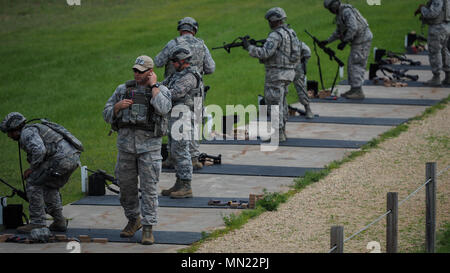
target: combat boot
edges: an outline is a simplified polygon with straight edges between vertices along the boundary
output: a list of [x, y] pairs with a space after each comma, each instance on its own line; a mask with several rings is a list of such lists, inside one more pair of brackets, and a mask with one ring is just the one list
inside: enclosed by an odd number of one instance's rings
[[191, 180], [181, 180], [181, 188], [177, 191], [170, 193], [170, 198], [177, 199], [188, 198], [193, 198], [191, 184]]
[[450, 72], [445, 72], [445, 78], [443, 82], [441, 83], [445, 85], [450, 85]]
[[142, 228], [140, 216], [136, 220], [132, 221], [129, 220], [127, 226], [121, 231], [120, 236], [120, 237], [124, 238], [133, 237], [136, 232], [141, 228]]
[[142, 235], [142, 239], [141, 243], [144, 245], [151, 245], [155, 242], [154, 237], [152, 231], [152, 226], [150, 225], [144, 225], [143, 228]]
[[16, 229], [17, 233], [24, 234], [30, 234], [33, 229], [37, 229], [46, 227], [46, 225], [30, 224], [26, 224], [28, 225], [21, 226]]
[[352, 88], [353, 92], [349, 92], [345, 97], [348, 99], [356, 99], [360, 100], [365, 98], [364, 94], [361, 87], [357, 88]]
[[433, 73], [433, 76], [429, 81], [425, 82], [429, 85], [434, 86], [440, 86], [441, 84], [440, 74], [438, 72], [437, 74]]
[[198, 157], [192, 157], [192, 165], [194, 170], [198, 170], [203, 168], [203, 166], [202, 161], [201, 163], [198, 159]]
[[67, 231], [67, 226], [66, 219], [63, 217], [55, 217], [53, 222], [49, 227], [49, 229], [50, 231], [63, 232]]
[[346, 98], [348, 94], [349, 95], [350, 95], [354, 93], [356, 91], [354, 90], [356, 89], [352, 88], [350, 89], [346, 92], [343, 93], [339, 96]]
[[174, 169], [175, 167], [176, 162], [174, 158], [170, 156], [163, 162], [162, 163], [162, 168], [167, 169]]
[[308, 119], [312, 119], [314, 118], [314, 114], [312, 112], [309, 104], [308, 104], [304, 106], [305, 108], [306, 114], [306, 118]]
[[175, 192], [181, 189], [182, 188], [182, 184], [181, 179], [177, 178], [175, 183], [171, 188], [166, 190], [162, 190], [161, 194], [164, 196], [171, 196], [169, 195], [173, 192]]

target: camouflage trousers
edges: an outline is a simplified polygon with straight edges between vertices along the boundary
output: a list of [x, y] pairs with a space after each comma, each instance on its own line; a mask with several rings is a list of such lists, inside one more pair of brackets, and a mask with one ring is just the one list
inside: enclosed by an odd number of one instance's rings
[[450, 53], [447, 45], [449, 41], [450, 35], [450, 23], [444, 23], [442, 24], [434, 25], [430, 25], [429, 28], [428, 39], [429, 59], [433, 74], [439, 74], [441, 71], [450, 72]]
[[183, 127], [185, 122], [192, 122], [192, 120], [182, 122], [181, 118], [171, 118], [169, 123], [170, 133], [169, 131], [170, 153], [171, 157], [175, 160], [175, 165], [176, 177], [183, 180], [192, 180], [192, 176], [193, 170], [190, 148], [191, 146], [195, 146], [195, 141], [192, 139], [193, 129], [192, 125], [190, 130], [187, 136], [182, 137], [178, 136], [174, 136], [175, 130], [180, 129], [182, 130], [187, 128], [185, 127], [175, 128], [174, 124], [179, 124], [183, 123]]
[[[118, 180], [120, 187], [120, 201], [121, 205], [124, 209], [125, 215], [129, 221], [133, 221], [137, 219], [141, 213], [142, 217], [142, 225], [157, 225], [158, 191], [158, 184], [161, 171], [161, 163], [162, 159], [161, 152], [161, 147], [158, 149], [140, 154], [130, 153], [124, 152], [119, 150], [115, 171], [115, 175]], [[138, 176], [139, 178], [139, 184], [141, 192], [141, 205], [139, 199]]]
[[362, 87], [364, 81], [366, 69], [367, 62], [369, 57], [371, 45], [371, 41], [370, 41], [359, 44], [352, 44], [351, 47], [350, 54], [348, 58], [348, 65], [347, 69], [348, 77], [348, 82], [352, 88], [357, 88]]
[[[47, 213], [54, 218], [64, 218], [62, 213], [63, 209], [59, 189], [65, 185], [74, 171], [76, 170], [79, 165], [79, 154], [74, 154], [58, 161], [58, 162], [50, 160], [44, 163], [36, 170], [32, 172], [30, 176], [26, 181], [26, 190], [29, 203], [29, 216], [31, 224], [46, 225], [46, 215]], [[49, 167], [55, 168], [53, 170], [61, 175], [57, 177], [52, 176], [49, 172]]]
[[292, 82], [283, 80], [281, 81], [277, 81], [266, 83], [264, 91], [264, 96], [265, 102], [268, 107], [268, 114], [270, 115], [272, 110], [271, 109], [271, 105], [279, 105], [279, 112], [274, 114], [279, 116], [279, 131], [285, 131], [285, 125], [287, 121], [288, 117], [288, 106], [287, 102], [286, 97], [288, 93], [288, 85]]
[[300, 63], [295, 69], [295, 77], [293, 83], [298, 95], [299, 102], [303, 105], [309, 105], [310, 101], [310, 99], [308, 96], [307, 90], [305, 73], [304, 73], [302, 65]]

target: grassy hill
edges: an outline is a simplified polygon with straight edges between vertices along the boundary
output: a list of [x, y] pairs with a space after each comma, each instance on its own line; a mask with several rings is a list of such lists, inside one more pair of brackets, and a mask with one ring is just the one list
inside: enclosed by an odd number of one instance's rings
[[[131, 66], [137, 56], [144, 54], [154, 57], [168, 41], [177, 35], [176, 27], [178, 20], [186, 16], [194, 17], [200, 25], [198, 37], [204, 39], [209, 48], [220, 46], [224, 41], [231, 42], [234, 38], [248, 34], [257, 39], [267, 38], [269, 28], [264, 16], [268, 9], [275, 6], [284, 7], [288, 16], [288, 21], [302, 40], [312, 47], [312, 41], [303, 31], [307, 29], [320, 39], [326, 39], [334, 30], [333, 15], [323, 8], [323, 2], [319, 0], [278, 1], [260, 0], [245, 1], [231, 0], [164, 1], [160, 0], [81, 0], [81, 6], [68, 6], [64, 0], [0, 0], [0, 119], [12, 111], [19, 111], [29, 118], [45, 117], [62, 124], [76, 135], [84, 143], [86, 150], [82, 155], [82, 163], [93, 169], [101, 168], [113, 173], [117, 150], [115, 144], [115, 135], [108, 137], [109, 126], [104, 122], [101, 114], [105, 103], [118, 85], [132, 78]], [[228, 54], [223, 50], [211, 51], [216, 64], [216, 73], [205, 78], [206, 84], [212, 86], [205, 103], [223, 106], [229, 104], [256, 104], [258, 94], [263, 94], [264, 80], [264, 67], [238, 47]], [[404, 35], [411, 30], [420, 31], [420, 22], [412, 15], [421, 0], [381, 0], [381, 6], [369, 6], [365, 0], [353, 0], [348, 2], [356, 6], [368, 20], [374, 35], [373, 46], [403, 52]], [[17, 145], [1, 133], [0, 177], [13, 184], [20, 185]], [[63, 190], [64, 204], [81, 198], [79, 169], [72, 177], [70, 182]], [[336, 70], [336, 64], [331, 62], [321, 53], [322, 64], [326, 83], [330, 86]], [[312, 56], [308, 66], [308, 79], [318, 80], [316, 57]], [[298, 99], [292, 85], [288, 100], [291, 104]], [[349, 50], [348, 46], [343, 52], [336, 52], [342, 60], [346, 60]], [[8, 189], [0, 184], [0, 195], [8, 194]], [[163, 69], [157, 69], [158, 79], [163, 80]], [[336, 49], [337, 42], [330, 46]], [[24, 159], [24, 169], [28, 165]], [[17, 199], [10, 202], [21, 202]]]

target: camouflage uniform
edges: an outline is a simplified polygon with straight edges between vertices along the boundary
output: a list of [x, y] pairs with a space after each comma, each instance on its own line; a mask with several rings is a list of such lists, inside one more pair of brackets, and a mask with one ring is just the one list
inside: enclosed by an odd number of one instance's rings
[[175, 160], [176, 177], [181, 180], [192, 181], [192, 174], [193, 170], [189, 145], [190, 141], [190, 137], [179, 139], [175, 139], [172, 134], [173, 129], [172, 126], [176, 123], [183, 123], [183, 126], [190, 127], [192, 124], [194, 106], [193, 101], [195, 96], [201, 96], [201, 93], [193, 94], [193, 90], [197, 89], [198, 90], [201, 78], [195, 67], [190, 67], [190, 66], [176, 73], [165, 79], [162, 83], [167, 86], [171, 93], [172, 101], [174, 108], [180, 105], [186, 105], [189, 109], [191, 116], [187, 122], [191, 124], [185, 124], [186, 120], [182, 117], [173, 117], [171, 116], [169, 124], [170, 131], [169, 134], [169, 139], [171, 144], [170, 149], [170, 153]]
[[266, 72], [265, 77], [264, 99], [268, 107], [268, 111], [270, 111], [270, 105], [279, 105], [279, 128], [280, 133], [285, 133], [285, 124], [288, 118], [288, 107], [286, 99], [289, 84], [294, 80], [296, 63], [292, 63], [289, 59], [291, 55], [291, 39], [297, 39], [296, 33], [285, 24], [283, 24], [270, 32], [263, 47], [257, 47], [253, 45], [248, 46], [249, 56], [257, 58], [265, 65]]
[[39, 225], [46, 225], [46, 212], [51, 215], [54, 219], [64, 219], [62, 212], [62, 206], [59, 189], [67, 183], [71, 175], [77, 168], [80, 164], [80, 152], [65, 140], [62, 136], [46, 126], [41, 124], [27, 125], [22, 129], [19, 142], [20, 146], [27, 154], [27, 161], [29, 162], [32, 172], [26, 180], [26, 190], [29, 201], [29, 208], [30, 224]]
[[302, 59], [300, 63], [295, 67], [295, 72], [294, 85], [298, 95], [299, 101], [302, 105], [309, 105], [310, 101], [310, 99], [308, 96], [306, 82], [306, 70], [305, 72], [306, 65], [308, 61], [311, 56], [311, 51], [309, 47], [303, 42], [301, 42], [301, 49], [302, 47], [301, 53]]
[[[215, 71], [215, 63], [208, 49], [203, 40], [195, 37], [192, 34], [188, 33], [180, 36], [168, 42], [168, 43], [163, 49], [154, 59], [156, 67], [160, 67], [165, 66], [165, 78], [169, 77], [176, 72], [170, 59], [170, 54], [174, 48], [180, 45], [186, 45], [192, 54], [192, 57], [190, 61], [191, 66], [196, 68], [200, 75], [211, 74]], [[192, 157], [198, 157], [200, 153], [199, 148], [199, 141], [193, 138], [189, 145], [190, 152]], [[203, 92], [203, 82], [201, 82], [201, 87]], [[170, 141], [167, 148], [170, 149]], [[202, 93], [202, 97], [204, 101], [204, 94]], [[201, 109], [199, 113], [203, 113]]]
[[343, 42], [351, 43], [351, 50], [348, 59], [348, 81], [352, 88], [359, 88], [363, 85], [367, 62], [370, 52], [371, 43], [373, 35], [366, 20], [359, 12], [359, 11], [349, 4], [341, 4], [336, 17], [337, 30], [327, 39], [328, 44], [339, 39]]
[[[120, 201], [126, 216], [130, 222], [136, 221], [141, 213], [143, 218], [141, 224], [153, 226], [157, 223], [157, 218], [158, 196], [157, 190], [161, 168], [161, 152], [162, 136], [155, 136], [154, 131], [145, 130], [130, 126], [118, 129], [117, 145], [118, 153], [115, 174], [120, 186]], [[114, 114], [114, 105], [123, 99], [128, 87], [124, 84], [120, 84], [104, 106], [103, 117], [106, 122], [111, 124], [115, 123], [117, 119], [121, 119], [124, 114], [125, 109], [119, 112], [117, 118]], [[154, 107], [156, 114], [163, 115], [167, 114], [171, 108], [171, 99], [170, 94], [167, 88], [161, 85], [160, 91], [156, 97], [151, 98], [150, 104]], [[139, 211], [138, 176], [140, 184], [142, 202], [141, 207], [141, 212]], [[141, 90], [146, 87], [137, 86], [135, 90]]]
[[443, 70], [446, 74], [450, 72], [450, 54], [449, 50], [446, 46], [449, 40], [450, 34], [450, 22], [445, 17], [445, 1], [450, 5], [450, 1], [445, 0], [432, 0], [427, 3], [427, 6], [423, 7], [420, 9], [424, 23], [429, 24], [428, 35], [428, 39], [429, 59], [433, 74], [438, 74]]

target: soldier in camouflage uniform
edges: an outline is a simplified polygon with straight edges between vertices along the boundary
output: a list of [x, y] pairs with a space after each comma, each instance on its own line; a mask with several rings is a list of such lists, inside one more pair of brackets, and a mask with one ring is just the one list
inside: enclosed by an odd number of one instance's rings
[[48, 227], [52, 231], [66, 231], [66, 221], [62, 213], [63, 209], [60, 196], [59, 189], [67, 183], [72, 173], [77, 169], [80, 164], [80, 157], [81, 151], [76, 148], [72, 145], [60, 134], [49, 127], [40, 123], [26, 124], [26, 118], [21, 114], [17, 112], [12, 112], [6, 116], [0, 125], [1, 131], [8, 134], [8, 137], [19, 142], [20, 148], [26, 151], [30, 168], [23, 173], [26, 180], [26, 192], [29, 203], [29, 208], [30, 224], [16, 228], [19, 233], [29, 233], [34, 229], [46, 227], [46, 213], [50, 214], [55, 221]]
[[[421, 19], [424, 23], [429, 25], [428, 34], [428, 40], [429, 58], [432, 69], [433, 77], [426, 83], [436, 86], [443, 84], [450, 85], [450, 52], [447, 46], [450, 38], [450, 0], [431, 0], [425, 5], [420, 5], [414, 15], [421, 14]], [[443, 82], [441, 82], [440, 73], [443, 69], [445, 73], [445, 78]]]
[[338, 46], [338, 49], [343, 50], [349, 42], [351, 45], [351, 49], [348, 61], [348, 79], [351, 89], [340, 96], [350, 99], [364, 99], [364, 94], [362, 89], [366, 68], [367, 62], [370, 52], [371, 43], [373, 35], [366, 20], [359, 12], [356, 8], [348, 4], [343, 4], [338, 0], [324, 0], [324, 7], [328, 9], [331, 13], [336, 14], [336, 18], [337, 30], [326, 40], [321, 42], [321, 45], [325, 45], [339, 39], [342, 41]]
[[[161, 191], [163, 196], [169, 196], [172, 198], [192, 198], [192, 190], [191, 185], [193, 168], [189, 146], [192, 134], [192, 130], [194, 103], [195, 98], [201, 98], [201, 76], [194, 66], [190, 66], [190, 61], [193, 56], [186, 45], [180, 45], [172, 49], [170, 56], [171, 61], [177, 72], [164, 80], [163, 84], [168, 87], [171, 93], [173, 106], [169, 126], [170, 130], [169, 135], [169, 139], [171, 143], [170, 152], [175, 161], [176, 181], [174, 185], [169, 189]], [[183, 129], [183, 135], [179, 135], [179, 128]]]
[[306, 118], [311, 119], [315, 117], [311, 110], [310, 105], [310, 99], [308, 95], [306, 81], [306, 66], [308, 61], [311, 56], [311, 50], [304, 42], [300, 42], [301, 46], [301, 57], [302, 55], [301, 61], [295, 68], [295, 77], [293, 83], [298, 95], [299, 101], [305, 108]]
[[[171, 108], [171, 98], [167, 87], [157, 84], [157, 77], [153, 70], [153, 60], [147, 56], [139, 56], [133, 67], [134, 79], [118, 86], [104, 107], [103, 116], [106, 122], [112, 124], [112, 128], [118, 131], [117, 144], [118, 154], [115, 172], [120, 188], [120, 201], [129, 223], [121, 232], [120, 237], [132, 237], [143, 225], [142, 244], [146, 245], [155, 243], [152, 231], [152, 226], [157, 224], [158, 193], [157, 193], [159, 178], [161, 170], [161, 154], [162, 136], [167, 134], [168, 114]], [[139, 205], [138, 176], [139, 178], [142, 202], [139, 212]]]
[[[155, 63], [156, 67], [161, 67], [165, 66], [165, 78], [169, 77], [176, 72], [170, 59], [170, 54], [177, 45], [186, 45], [192, 54], [192, 57], [190, 61], [190, 65], [196, 68], [201, 76], [211, 74], [215, 71], [215, 63], [204, 41], [194, 36], [198, 33], [198, 24], [195, 19], [188, 17], [179, 20], [177, 30], [180, 32], [178, 37], [168, 42], [161, 52], [155, 57]], [[199, 146], [200, 146], [199, 141], [193, 138], [190, 143], [190, 151], [192, 159], [192, 162], [194, 169], [200, 169], [203, 167], [202, 163], [198, 161], [198, 156], [200, 155]], [[173, 157], [169, 156], [167, 160], [163, 162], [163, 168], [174, 168], [175, 163]], [[202, 104], [195, 107], [200, 107], [200, 111], [193, 111], [196, 112], [202, 112]], [[167, 147], [170, 151], [170, 142]], [[202, 100], [204, 100], [204, 95], [202, 92]], [[202, 117], [198, 118], [194, 120], [201, 120]], [[203, 93], [203, 81], [201, 87]]]
[[[244, 48], [248, 50], [251, 57], [258, 58], [265, 66], [266, 73], [265, 78], [264, 99], [269, 111], [271, 105], [279, 105], [279, 128], [272, 128], [278, 130], [279, 140], [281, 142], [286, 141], [285, 125], [288, 118], [288, 107], [286, 99], [289, 84], [295, 79], [295, 73], [294, 69], [298, 64], [300, 60], [300, 43], [295, 32], [285, 22], [287, 17], [285, 12], [282, 8], [277, 7], [269, 9], [264, 18], [268, 20], [271, 30], [263, 47], [252, 46], [248, 40], [243, 40]], [[298, 54], [293, 54], [295, 49]]]

